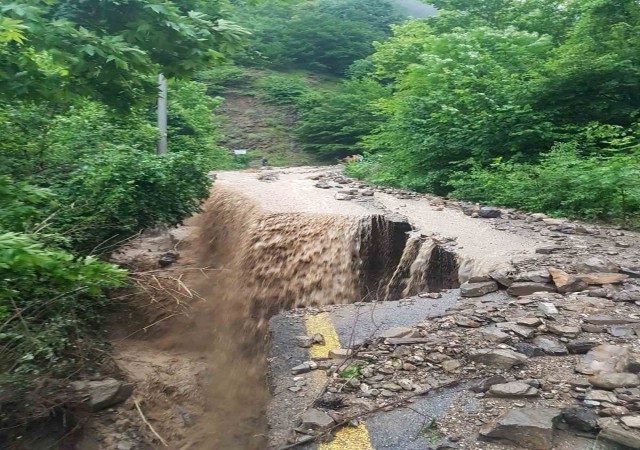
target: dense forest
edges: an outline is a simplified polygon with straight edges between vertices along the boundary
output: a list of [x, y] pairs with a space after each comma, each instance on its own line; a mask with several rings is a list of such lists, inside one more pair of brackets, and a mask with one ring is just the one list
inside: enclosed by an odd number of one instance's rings
[[[94, 331], [109, 303], [104, 291], [126, 284], [126, 271], [103, 261], [110, 252], [145, 229], [160, 224], [176, 225], [196, 212], [209, 191], [209, 170], [243, 168], [247, 161], [232, 158], [212, 117], [228, 92], [250, 92], [296, 116], [295, 139], [305, 151], [328, 163], [355, 152], [365, 155], [364, 162], [348, 164], [346, 172], [369, 182], [566, 216], [638, 226], [640, 222], [640, 6], [636, 0], [432, 0], [429, 7], [416, 1], [364, 0], [245, 1], [235, 0], [8, 0], [0, 5], [0, 380], [3, 403], [16, 402], [42, 376], [61, 378], [88, 368], [83, 359], [100, 340]], [[155, 106], [160, 73], [169, 78], [169, 154], [157, 157]]]

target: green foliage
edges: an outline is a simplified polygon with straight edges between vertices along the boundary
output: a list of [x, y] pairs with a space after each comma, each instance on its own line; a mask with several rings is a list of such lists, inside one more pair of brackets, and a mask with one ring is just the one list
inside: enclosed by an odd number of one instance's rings
[[240, 48], [247, 34], [245, 30], [223, 19], [221, 13], [222, 1], [196, 2], [190, 0], [156, 1], [151, 0], [57, 1], [22, 0], [5, 2], [0, 8], [0, 92], [4, 98], [21, 99], [47, 98], [59, 101], [73, 97], [89, 95], [109, 104], [125, 107], [144, 99], [146, 95], [155, 95], [155, 81], [158, 73], [164, 73], [167, 77], [184, 76], [212, 61], [219, 61], [226, 55]]
[[304, 148], [324, 158], [342, 157], [353, 154], [360, 138], [372, 132], [381, 122], [381, 117], [375, 113], [375, 102], [388, 95], [388, 90], [373, 80], [364, 79], [362, 80], [350, 80], [340, 84], [337, 88], [314, 91], [303, 97], [299, 103], [297, 110], [299, 118], [296, 134]]
[[78, 257], [46, 243], [52, 240], [52, 236], [40, 234], [46, 223], [39, 208], [44, 204], [50, 204], [52, 200], [51, 192], [22, 183], [15, 183], [5, 176], [0, 176], [0, 208], [3, 213], [0, 217], [0, 346], [0, 369], [3, 373], [0, 383], [51, 371], [64, 374], [77, 363], [78, 345], [87, 325], [96, 323], [100, 310], [105, 304], [102, 292], [104, 288], [121, 286], [124, 281], [125, 272], [112, 265], [101, 262], [92, 257]]
[[[634, 171], [623, 167], [636, 161], [639, 132], [637, 122], [640, 105], [640, 4], [632, 0], [594, 0], [585, 2], [538, 0], [523, 2], [515, 0], [435, 0], [434, 5], [440, 9], [439, 15], [393, 27], [394, 35], [386, 41], [375, 44], [376, 52], [353, 68], [358, 80], [369, 76], [390, 87], [392, 94], [375, 102], [381, 122], [357, 144], [371, 153], [364, 164], [346, 170], [375, 182], [447, 194], [455, 187], [455, 195], [577, 217], [621, 221], [638, 214], [635, 204]], [[352, 115], [366, 117], [371, 109], [360, 106]], [[548, 197], [548, 192], [563, 191], [562, 201]], [[563, 173], [574, 175], [571, 182], [559, 183]], [[595, 179], [592, 192], [586, 186], [588, 178]], [[561, 148], [576, 148], [576, 152], [559, 152]], [[484, 186], [498, 186], [489, 193]], [[552, 167], [563, 167], [556, 173]]]
[[272, 75], [259, 80], [258, 85], [263, 91], [262, 97], [265, 102], [276, 105], [294, 105], [308, 90], [305, 80], [299, 77], [282, 75]]
[[640, 214], [640, 147], [634, 153], [582, 157], [575, 144], [561, 144], [542, 156], [538, 164], [521, 164], [497, 160], [486, 168], [475, 165], [469, 173], [459, 173], [449, 182], [454, 188], [452, 196], [480, 202], [488, 202], [535, 211], [544, 211], [554, 215], [595, 220], [622, 221], [628, 225], [640, 225], [637, 220]]
[[245, 88], [252, 82], [252, 78], [245, 69], [232, 65], [221, 65], [197, 72], [195, 76], [195, 80], [206, 85], [208, 95], [222, 95], [234, 89]]
[[330, 0], [326, 1], [308, 0], [308, 1], [284, 3], [276, 1], [268, 1], [251, 9], [238, 9], [236, 20], [254, 33], [242, 62], [246, 64], [261, 65], [267, 64], [274, 68], [289, 70], [293, 68], [303, 69], [340, 75], [355, 61], [364, 58], [373, 51], [372, 42], [388, 37], [390, 24], [400, 22], [403, 18], [390, 0]]
[[344, 379], [348, 379], [356, 377], [361, 374], [360, 373], [360, 366], [357, 364], [350, 364], [346, 369], [339, 373], [339, 377]]

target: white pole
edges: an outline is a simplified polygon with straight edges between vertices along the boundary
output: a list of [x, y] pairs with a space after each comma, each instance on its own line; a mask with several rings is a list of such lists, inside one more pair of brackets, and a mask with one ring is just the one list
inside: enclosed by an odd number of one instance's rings
[[163, 74], [160, 74], [158, 78], [159, 89], [158, 106], [157, 110], [158, 118], [158, 127], [160, 135], [158, 143], [157, 152], [158, 155], [166, 154], [168, 149], [167, 128], [167, 96], [168, 94], [167, 81]]

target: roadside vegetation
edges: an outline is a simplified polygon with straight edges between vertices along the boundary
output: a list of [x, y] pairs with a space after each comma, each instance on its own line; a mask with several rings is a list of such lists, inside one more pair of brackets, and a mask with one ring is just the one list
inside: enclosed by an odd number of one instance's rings
[[[146, 228], [162, 224], [176, 225], [196, 212], [209, 190], [208, 170], [233, 167], [234, 162], [227, 152], [216, 144], [217, 135], [210, 116], [221, 100], [206, 96], [206, 85], [189, 80], [194, 71], [219, 63], [231, 52], [240, 47], [248, 34], [241, 27], [223, 20], [222, 2], [181, 0], [158, 2], [144, 0], [91, 2], [22, 0], [5, 2], [0, 7], [0, 234], [0, 420], [5, 430], [42, 415], [61, 404], [54, 393], [64, 389], [67, 377], [91, 373], [104, 351], [100, 335], [104, 330], [103, 314], [110, 303], [105, 292], [127, 283], [126, 271], [100, 259]], [[171, 78], [169, 114], [170, 153], [162, 157], [156, 155], [157, 132], [155, 114], [158, 73]]]

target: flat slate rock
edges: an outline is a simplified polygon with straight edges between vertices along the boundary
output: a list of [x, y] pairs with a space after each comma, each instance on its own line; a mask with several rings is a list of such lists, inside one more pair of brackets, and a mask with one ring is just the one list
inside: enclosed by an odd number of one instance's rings
[[553, 447], [553, 435], [554, 421], [561, 413], [560, 409], [552, 408], [522, 408], [520, 409], [511, 409], [498, 418], [496, 422], [483, 426], [480, 431], [481, 436], [491, 439], [497, 439], [509, 441], [527, 449], [534, 450], [551, 450]]

